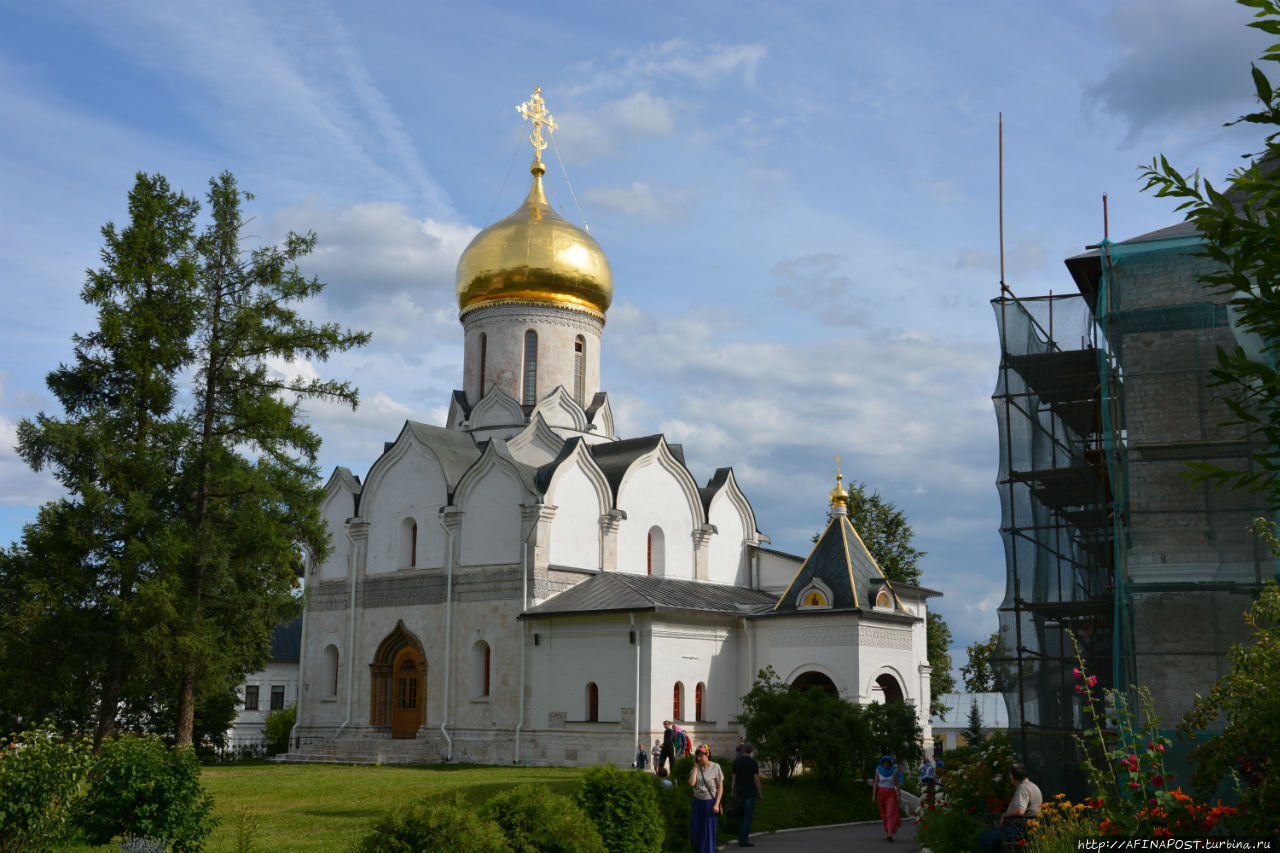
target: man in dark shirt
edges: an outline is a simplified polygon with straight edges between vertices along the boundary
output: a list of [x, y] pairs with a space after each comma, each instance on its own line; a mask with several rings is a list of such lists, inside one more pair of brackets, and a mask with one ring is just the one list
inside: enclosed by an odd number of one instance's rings
[[752, 757], [754, 749], [751, 743], [742, 743], [741, 754], [733, 761], [732, 770], [731, 794], [741, 809], [739, 829], [739, 847], [750, 847], [755, 846], [748, 841], [748, 837], [756, 802], [763, 799], [760, 776], [759, 763]]
[[671, 761], [669, 769], [674, 770], [674, 733], [671, 721], [667, 720], [663, 722], [664, 728], [664, 733], [658, 767], [668, 766], [666, 762]]

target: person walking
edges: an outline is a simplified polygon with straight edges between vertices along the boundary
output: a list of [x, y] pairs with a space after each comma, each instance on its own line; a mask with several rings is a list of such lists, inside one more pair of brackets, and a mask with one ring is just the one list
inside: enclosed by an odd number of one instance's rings
[[754, 747], [750, 742], [742, 742], [738, 748], [740, 753], [733, 763], [732, 770], [731, 795], [739, 806], [740, 814], [738, 837], [739, 847], [751, 847], [755, 846], [748, 839], [756, 803], [763, 800], [759, 763], [753, 758]]
[[693, 790], [693, 798], [690, 822], [690, 837], [693, 853], [714, 853], [717, 849], [717, 828], [723, 791], [723, 773], [719, 765], [711, 761], [711, 752], [709, 746], [703, 744], [698, 746], [694, 754], [695, 764], [688, 781]]
[[892, 842], [901, 825], [898, 791], [902, 778], [890, 755], [884, 755], [876, 769], [875, 780], [876, 785], [873, 791], [873, 802], [877, 805], [883, 824], [886, 841]]
[[670, 720], [663, 721], [664, 731], [658, 767], [668, 767], [669, 770], [673, 770], [675, 757], [674, 752], [674, 732]]

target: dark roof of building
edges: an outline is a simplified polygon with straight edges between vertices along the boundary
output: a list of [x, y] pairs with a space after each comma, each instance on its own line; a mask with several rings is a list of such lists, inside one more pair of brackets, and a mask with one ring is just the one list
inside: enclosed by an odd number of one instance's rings
[[[881, 585], [893, 590], [897, 586], [888, 581], [845, 514], [834, 514], [816, 545], [774, 608], [774, 612], [789, 612], [801, 609], [800, 595], [814, 581], [818, 581], [830, 590], [833, 599], [826, 604], [833, 609], [850, 609], [869, 608], [874, 601], [868, 600]], [[893, 610], [901, 615], [905, 610], [894, 591]]]
[[[621, 481], [632, 464], [640, 457], [656, 448], [664, 439], [662, 433], [606, 443], [590, 445], [589, 451], [607, 478], [616, 501]], [[677, 460], [684, 464], [683, 452], [681, 445], [668, 443], [668, 449]]]
[[300, 657], [302, 622], [302, 617], [300, 616], [291, 621], [278, 625], [274, 628], [271, 641], [269, 661], [298, 661]]
[[562, 615], [636, 611], [721, 613], [737, 616], [746, 616], [767, 613], [776, 600], [770, 594], [742, 587], [608, 571], [599, 573], [552, 598], [526, 611], [520, 618], [543, 618]]
[[481, 457], [481, 451], [469, 434], [418, 422], [408, 421], [407, 426], [421, 442], [429, 446], [438, 458], [445, 474], [448, 489], [451, 495], [464, 473]]

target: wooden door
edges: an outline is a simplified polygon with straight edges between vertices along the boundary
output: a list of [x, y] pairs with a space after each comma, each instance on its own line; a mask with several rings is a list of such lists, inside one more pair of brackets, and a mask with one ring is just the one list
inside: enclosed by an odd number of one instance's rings
[[414, 738], [421, 724], [424, 701], [425, 675], [420, 657], [414, 648], [406, 647], [397, 654], [393, 666], [393, 691], [392, 734], [393, 738]]

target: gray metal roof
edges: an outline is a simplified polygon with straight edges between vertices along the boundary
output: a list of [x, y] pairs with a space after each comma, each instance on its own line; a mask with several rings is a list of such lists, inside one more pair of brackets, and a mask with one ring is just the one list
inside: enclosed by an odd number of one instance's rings
[[526, 611], [520, 618], [542, 618], [571, 614], [638, 611], [669, 612], [685, 611], [719, 613], [741, 616], [767, 613], [775, 602], [774, 596], [760, 591], [733, 586], [609, 571], [599, 573], [552, 598]]
[[289, 622], [277, 625], [273, 630], [270, 648], [270, 661], [298, 661], [300, 657], [302, 622], [302, 617], [300, 616]]

